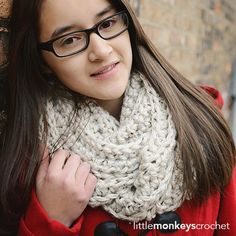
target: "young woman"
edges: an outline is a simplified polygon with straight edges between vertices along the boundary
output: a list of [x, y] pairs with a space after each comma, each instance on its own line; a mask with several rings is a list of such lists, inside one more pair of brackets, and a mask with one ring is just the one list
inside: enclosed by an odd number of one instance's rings
[[145, 35], [135, 15], [126, 0], [26, 0], [13, 2], [10, 29], [8, 64], [7, 101], [2, 121], [0, 168], [0, 185], [1, 235], [69, 236], [158, 235], [183, 235], [214, 236], [236, 235], [236, 221], [233, 215], [236, 210], [236, 198], [235, 147], [228, 127], [219, 110], [220, 95], [213, 91], [215, 100], [203, 89], [193, 85], [169, 65]]

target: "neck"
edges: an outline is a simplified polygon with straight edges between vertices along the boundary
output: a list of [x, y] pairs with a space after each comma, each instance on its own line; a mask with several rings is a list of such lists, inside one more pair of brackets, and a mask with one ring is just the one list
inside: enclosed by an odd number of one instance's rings
[[112, 100], [100, 100], [98, 99], [96, 100], [98, 104], [99, 105], [105, 110], [109, 112], [109, 114], [116, 118], [119, 122], [121, 110], [123, 102], [123, 96], [120, 96], [122, 97]]

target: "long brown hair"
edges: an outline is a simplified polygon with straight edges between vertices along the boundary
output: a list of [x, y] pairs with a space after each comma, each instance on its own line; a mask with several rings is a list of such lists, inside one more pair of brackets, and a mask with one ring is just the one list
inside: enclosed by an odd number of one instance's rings
[[[7, 88], [6, 120], [1, 139], [0, 168], [0, 218], [7, 220], [0, 224], [0, 235], [14, 235], [17, 231], [17, 226], [20, 216], [25, 212], [35, 180], [35, 175], [41, 159], [39, 150], [38, 129], [40, 115], [45, 116], [45, 111], [42, 105], [51, 92], [53, 85], [49, 82], [42, 69], [42, 60], [37, 47], [38, 21], [42, 0], [30, 0], [20, 1], [14, 0], [13, 4], [10, 28], [8, 77]], [[165, 101], [170, 109], [177, 132], [177, 137], [181, 152], [181, 157], [183, 161], [184, 185], [196, 201], [200, 203], [214, 191], [222, 191], [225, 185], [229, 182], [235, 162], [235, 148], [229, 128], [218, 109], [214, 104], [212, 98], [201, 89], [195, 86], [187, 80], [170, 65], [157, 50], [145, 34], [127, 0], [117, 1], [112, 1], [117, 10], [126, 9], [130, 19], [129, 32], [132, 36], [131, 41], [133, 56], [132, 70], [141, 72]], [[195, 179], [192, 175], [193, 167], [195, 171]]]
[[[181, 156], [184, 166], [184, 185], [196, 201], [201, 203], [205, 199], [214, 191], [222, 191], [225, 186], [230, 180], [235, 163], [235, 147], [231, 132], [219, 109], [214, 103], [213, 98], [200, 88], [194, 85], [171, 66], [163, 56], [158, 51], [153, 44], [145, 34], [129, 4], [126, 0], [122, 1], [129, 13], [131, 20], [130, 34], [132, 35], [131, 40], [134, 61], [133, 62], [133, 69], [141, 72], [150, 82], [158, 93], [166, 102], [170, 109], [177, 131], [177, 138], [180, 146]], [[193, 179], [193, 169], [194, 168], [196, 177]]]

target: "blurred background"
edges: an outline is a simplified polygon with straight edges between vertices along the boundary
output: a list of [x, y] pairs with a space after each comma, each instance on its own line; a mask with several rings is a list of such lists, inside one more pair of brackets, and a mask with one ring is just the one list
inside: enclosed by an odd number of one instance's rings
[[9, 16], [10, 10], [11, 0], [0, 0], [0, 66], [1, 69], [6, 62], [6, 58], [7, 46], [8, 27]]
[[233, 130], [235, 142], [236, 140], [236, 0], [130, 0], [130, 1], [136, 12], [145, 31], [155, 44], [158, 49], [174, 67], [195, 84], [205, 84], [216, 87], [222, 93], [225, 103], [223, 109], [223, 113]]
[[[236, 141], [236, 0], [129, 0], [139, 18], [144, 29], [147, 34], [152, 40], [158, 49], [176, 69], [180, 71], [183, 75], [196, 84], [207, 84], [216, 87], [223, 95], [225, 102], [223, 113], [232, 128]], [[4, 77], [4, 67], [6, 63], [7, 41], [7, 26], [8, 24], [11, 0], [0, 0], [0, 71], [0, 87]]]

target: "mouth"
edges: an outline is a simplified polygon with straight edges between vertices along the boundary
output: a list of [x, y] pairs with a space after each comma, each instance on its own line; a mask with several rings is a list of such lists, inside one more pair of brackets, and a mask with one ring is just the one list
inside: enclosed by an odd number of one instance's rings
[[115, 62], [115, 63], [110, 64], [99, 69], [90, 75], [93, 77], [101, 75], [108, 73], [114, 69], [119, 62]]

